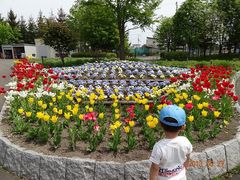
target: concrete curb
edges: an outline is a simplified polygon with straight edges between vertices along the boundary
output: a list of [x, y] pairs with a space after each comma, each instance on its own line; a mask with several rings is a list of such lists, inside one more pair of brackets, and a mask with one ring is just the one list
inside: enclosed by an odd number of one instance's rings
[[[12, 172], [21, 177], [26, 177], [35, 180], [75, 180], [79, 179], [94, 180], [113, 180], [117, 179], [122, 180], [145, 180], [149, 179], [150, 160], [136, 161], [132, 161], [124, 163], [110, 162], [102, 161], [102, 162], [89, 159], [59, 157], [46, 155], [22, 148], [12, 143], [6, 138], [5, 138], [0, 129], [0, 164]], [[187, 171], [187, 178], [190, 180], [203, 180], [210, 179], [225, 173], [240, 164], [240, 127], [239, 125], [237, 134], [233, 139], [207, 149], [201, 152], [195, 152], [191, 154], [190, 168]], [[0, 114], [0, 123], [4, 116], [8, 107], [6, 101]], [[240, 107], [238, 103], [236, 103], [236, 107], [239, 113], [240, 111]], [[240, 72], [235, 75], [234, 80], [240, 76]]]

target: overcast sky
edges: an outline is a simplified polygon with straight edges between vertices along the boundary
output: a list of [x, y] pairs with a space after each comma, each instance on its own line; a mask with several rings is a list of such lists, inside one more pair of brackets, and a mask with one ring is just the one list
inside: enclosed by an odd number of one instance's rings
[[[36, 19], [38, 15], [40, 10], [42, 11], [44, 16], [48, 17], [52, 11], [56, 15], [59, 8], [63, 8], [66, 13], [68, 13], [70, 8], [71, 8], [75, 1], [76, 0], [0, 0], [0, 14], [4, 17], [6, 17], [9, 10], [12, 9], [17, 15], [19, 19], [21, 15], [22, 16], [26, 19], [27, 19], [31, 16]], [[179, 6], [186, 0], [163, 0], [163, 1], [160, 6], [156, 11], [156, 15], [159, 16], [165, 16], [169, 17], [174, 15], [176, 10], [176, 3], [177, 1]], [[139, 30], [134, 30], [130, 31], [129, 36], [130, 41], [133, 45], [139, 42], [141, 44], [145, 44], [146, 42], [146, 37], [152, 37], [153, 33], [151, 29], [147, 29], [143, 33], [142, 31], [138, 29]], [[150, 28], [155, 30], [156, 29], [155, 25]]]

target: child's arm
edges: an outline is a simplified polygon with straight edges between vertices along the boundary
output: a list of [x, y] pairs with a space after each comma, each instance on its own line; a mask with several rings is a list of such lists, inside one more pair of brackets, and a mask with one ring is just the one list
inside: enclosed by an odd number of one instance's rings
[[186, 155], [187, 159], [184, 163], [184, 166], [187, 170], [189, 166], [190, 157], [190, 154]]
[[157, 180], [159, 171], [159, 165], [158, 165], [154, 163], [151, 164], [150, 173], [150, 180]]

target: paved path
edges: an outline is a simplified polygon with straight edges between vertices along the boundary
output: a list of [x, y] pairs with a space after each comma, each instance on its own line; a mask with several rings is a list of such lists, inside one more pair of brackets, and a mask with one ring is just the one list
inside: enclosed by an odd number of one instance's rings
[[[10, 79], [9, 75], [10, 73], [10, 69], [13, 64], [13, 60], [4, 60], [0, 59], [0, 86], [3, 86], [8, 83]], [[19, 180], [19, 178], [18, 177], [11, 174], [4, 170], [3, 171], [0, 167], [0, 180]], [[0, 95], [0, 111], [2, 108], [3, 104], [5, 100], [3, 95]], [[6, 78], [2, 78], [3, 75], [6, 75]]]

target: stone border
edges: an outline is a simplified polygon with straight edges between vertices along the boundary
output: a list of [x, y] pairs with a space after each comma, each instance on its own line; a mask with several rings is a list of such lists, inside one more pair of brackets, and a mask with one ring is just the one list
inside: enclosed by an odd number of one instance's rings
[[[97, 161], [92, 159], [70, 158], [46, 155], [29, 150], [18, 146], [12, 143], [4, 136], [0, 129], [0, 163], [3, 167], [21, 177], [26, 177], [33, 180], [75, 180], [79, 179], [94, 180], [137, 180], [141, 179], [142, 180], [149, 179], [149, 170], [151, 164], [149, 160], [137, 161], [132, 161], [124, 163], [120, 163], [108, 161]], [[240, 164], [240, 127], [239, 125], [236, 136], [233, 139], [207, 149], [201, 152], [193, 152], [191, 155], [190, 167], [187, 171], [187, 176], [188, 180], [200, 180], [202, 179], [207, 180], [225, 173]], [[0, 123], [4, 116], [6, 116], [6, 110], [8, 109], [7, 102], [5, 102], [0, 113]], [[233, 81], [240, 77], [240, 71], [234, 76]], [[240, 107], [237, 102], [235, 106], [239, 113], [240, 111]]]

